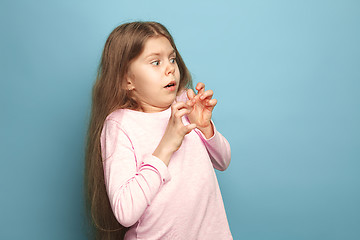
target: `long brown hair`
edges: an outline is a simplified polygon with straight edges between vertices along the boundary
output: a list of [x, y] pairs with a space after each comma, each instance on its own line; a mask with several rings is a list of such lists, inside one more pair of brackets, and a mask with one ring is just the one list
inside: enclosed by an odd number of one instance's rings
[[152, 37], [163, 36], [167, 38], [174, 49], [176, 53], [176, 59], [180, 73], [180, 80], [179, 89], [184, 89], [192, 86], [192, 80], [189, 72], [175, 45], [173, 38], [165, 27], [159, 23], [155, 22], [133, 22], [120, 25], [113, 30], [106, 41], [99, 66], [96, 81], [93, 87], [92, 98], [92, 106], [87, 138], [87, 145], [85, 157], [85, 188], [86, 210], [95, 238], [103, 240], [108, 239], [123, 239], [125, 233], [127, 229], [121, 225], [116, 219], [112, 211], [105, 187], [104, 175], [101, 152], [100, 137], [104, 122], [107, 116], [114, 110], [123, 108], [136, 109], [140, 107], [136, 101], [129, 94], [126, 87], [125, 75], [132, 60], [139, 56], [143, 50], [146, 40]]

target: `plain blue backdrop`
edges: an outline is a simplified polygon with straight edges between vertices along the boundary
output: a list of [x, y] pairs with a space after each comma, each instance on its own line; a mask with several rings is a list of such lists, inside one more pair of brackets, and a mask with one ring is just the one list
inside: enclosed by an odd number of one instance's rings
[[1, 149], [0, 186], [0, 239], [86, 239], [82, 191], [84, 144], [90, 108], [91, 90], [104, 43], [109, 33], [119, 24], [135, 20], [153, 20], [161, 22], [170, 30], [195, 82], [205, 82], [208, 88], [213, 89], [219, 102], [215, 109], [213, 118], [219, 131], [229, 140], [232, 148], [232, 161], [228, 170], [217, 174], [231, 230], [235, 239], [264, 240], [360, 239], [360, 26], [360, 1], [337, 0], [209, 1], [20, 1], [2, 0], [0, 4], [1, 44], [0, 145]]

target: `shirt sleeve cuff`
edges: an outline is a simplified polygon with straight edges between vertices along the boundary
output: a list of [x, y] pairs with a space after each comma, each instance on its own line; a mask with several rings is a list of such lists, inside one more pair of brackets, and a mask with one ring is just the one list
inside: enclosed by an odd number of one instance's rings
[[146, 156], [142, 164], [142, 167], [148, 166], [154, 169], [158, 174], [161, 180], [162, 184], [164, 184], [169, 181], [171, 180], [171, 176], [169, 172], [168, 168], [163, 161], [156, 157], [150, 154], [147, 156]]
[[211, 124], [213, 128], [214, 133], [212, 137], [211, 135], [211, 137], [207, 139], [203, 133], [198, 129], [196, 128], [195, 130], [204, 141], [210, 141], [216, 137], [217, 133], [217, 131], [215, 125], [211, 119]]

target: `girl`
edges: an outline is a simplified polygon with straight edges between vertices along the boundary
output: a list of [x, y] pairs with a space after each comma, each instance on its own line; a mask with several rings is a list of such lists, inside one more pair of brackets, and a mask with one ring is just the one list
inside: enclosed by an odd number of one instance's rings
[[114, 29], [106, 41], [93, 92], [92, 112], [89, 129], [86, 159], [85, 182], [86, 180], [88, 206], [98, 239], [122, 239], [125, 233], [125, 240], [136, 239], [199, 239], [203, 240], [214, 239], [232, 239], [228, 224], [220, 191], [213, 167], [222, 171], [226, 169], [230, 162], [230, 147], [227, 141], [216, 129], [211, 119], [212, 111], [217, 102], [211, 90], [206, 91], [203, 82], [196, 85], [197, 94], [191, 89], [192, 81], [188, 70], [176, 47], [172, 37], [164, 26], [155, 22], [133, 22], [124, 24]]

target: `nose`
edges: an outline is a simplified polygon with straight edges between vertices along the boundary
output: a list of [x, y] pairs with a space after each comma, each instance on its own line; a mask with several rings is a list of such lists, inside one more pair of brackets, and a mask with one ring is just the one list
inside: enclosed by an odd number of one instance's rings
[[175, 70], [175, 64], [170, 62], [168, 62], [166, 69], [166, 75], [174, 74]]

